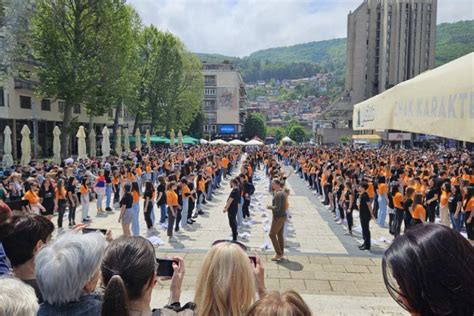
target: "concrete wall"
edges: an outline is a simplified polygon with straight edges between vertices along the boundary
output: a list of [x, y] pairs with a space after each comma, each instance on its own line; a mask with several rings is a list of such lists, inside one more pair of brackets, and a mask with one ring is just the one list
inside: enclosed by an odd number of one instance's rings
[[325, 144], [340, 144], [340, 138], [343, 136], [348, 136], [350, 139], [354, 133], [353, 129], [347, 128], [323, 128], [318, 130], [318, 136], [322, 139], [322, 143]]

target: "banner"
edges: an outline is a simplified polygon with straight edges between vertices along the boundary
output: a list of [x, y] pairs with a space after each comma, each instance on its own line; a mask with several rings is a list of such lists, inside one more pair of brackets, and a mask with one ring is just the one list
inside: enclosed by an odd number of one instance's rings
[[353, 117], [353, 130], [362, 130], [389, 129], [432, 135], [464, 141], [474, 142], [474, 53], [471, 53], [437, 68], [425, 72], [412, 79], [405, 81], [386, 91], [354, 106]]
[[411, 133], [388, 133], [388, 140], [391, 141], [398, 141], [411, 140]]

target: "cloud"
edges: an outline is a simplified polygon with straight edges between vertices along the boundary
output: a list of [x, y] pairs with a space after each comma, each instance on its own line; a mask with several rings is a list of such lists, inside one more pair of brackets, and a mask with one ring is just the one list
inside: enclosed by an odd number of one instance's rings
[[[300, 43], [329, 39], [346, 36], [347, 14], [358, 6], [363, 0], [181, 0], [128, 0], [137, 9], [145, 24], [153, 24], [162, 30], [167, 30], [178, 36], [192, 52], [215, 53], [236, 56], [245, 56], [257, 50], [274, 47], [292, 45]], [[439, 0], [438, 17], [440, 22], [452, 21], [473, 18], [473, 5], [471, 0]]]

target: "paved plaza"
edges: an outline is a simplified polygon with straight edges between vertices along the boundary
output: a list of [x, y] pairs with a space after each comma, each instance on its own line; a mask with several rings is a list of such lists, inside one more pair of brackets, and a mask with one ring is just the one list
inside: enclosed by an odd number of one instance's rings
[[[358, 221], [357, 215], [355, 221], [355, 237], [345, 235], [345, 228], [335, 223], [331, 214], [298, 176], [293, 173], [288, 179], [291, 220], [289, 226], [286, 252], [287, 262], [275, 263], [269, 260], [274, 255], [268, 235], [272, 212], [266, 210], [265, 206], [271, 203], [271, 197], [268, 191], [268, 182], [262, 171], [256, 171], [255, 183], [256, 189], [251, 208], [252, 223], [243, 226], [239, 233], [239, 239], [249, 247], [251, 252], [256, 251], [264, 263], [267, 290], [284, 290], [293, 289], [301, 293], [316, 315], [402, 315], [406, 314], [393, 300], [386, 291], [381, 272], [381, 255], [389, 243], [386, 230], [378, 228], [371, 222], [372, 236], [374, 244], [371, 252], [361, 251], [357, 248], [360, 235], [357, 231]], [[183, 302], [193, 300], [195, 283], [205, 254], [214, 240], [230, 238], [231, 234], [226, 213], [222, 211], [230, 189], [226, 180], [213, 200], [205, 206], [205, 216], [200, 216], [195, 224], [186, 229], [182, 229], [175, 242], [169, 243], [166, 237], [166, 231], [160, 227], [158, 237], [164, 242], [157, 246], [156, 251], [158, 257], [179, 255], [185, 258], [186, 274], [183, 285]], [[111, 229], [115, 238], [122, 233], [117, 211], [103, 217], [96, 217], [95, 203], [91, 203], [92, 222], [89, 227]], [[164, 282], [157, 285], [153, 299], [154, 306], [160, 306], [166, 303], [169, 295], [169, 284]], [[142, 214], [140, 220], [141, 235], [146, 236], [146, 226]], [[160, 215], [155, 208], [156, 219]]]

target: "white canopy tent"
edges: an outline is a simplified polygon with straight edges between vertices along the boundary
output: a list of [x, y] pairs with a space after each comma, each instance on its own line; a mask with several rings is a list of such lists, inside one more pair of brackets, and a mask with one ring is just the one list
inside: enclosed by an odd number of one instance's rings
[[21, 144], [21, 150], [22, 152], [20, 164], [23, 166], [27, 166], [30, 163], [31, 159], [31, 145], [30, 136], [31, 132], [27, 125], [25, 124], [22, 129], [21, 132], [22, 137]]
[[11, 167], [14, 163], [12, 153], [12, 145], [11, 136], [12, 132], [9, 126], [7, 125], [4, 130], [4, 152], [2, 160], [2, 163], [4, 167]]
[[141, 136], [139, 128], [137, 128], [135, 132], [135, 148], [141, 151], [141, 146], [142, 148], [141, 141]]
[[294, 143], [294, 142], [290, 137], [286, 136], [284, 137], [283, 137], [281, 141], [284, 143]]
[[353, 115], [353, 122], [354, 130], [395, 130], [432, 135], [464, 141], [474, 142], [474, 52], [439, 67], [425, 72], [409, 80], [405, 81], [386, 91], [354, 106]]
[[78, 140], [78, 154], [77, 159], [87, 159], [86, 146], [86, 136], [84, 126], [81, 125], [79, 128], [77, 133], [76, 136]]
[[115, 154], [119, 157], [120, 157], [122, 153], [121, 136], [121, 128], [119, 127], [116, 132], [115, 147]]
[[61, 158], [60, 149], [61, 151], [60, 137], [61, 131], [58, 126], [55, 126], [53, 130], [53, 162], [56, 164], [60, 164], [61, 162]]
[[200, 144], [205, 145], [209, 143], [208, 141], [204, 139], [200, 139], [199, 143], [200, 141]]
[[214, 140], [210, 142], [210, 144], [215, 145], [225, 145], [229, 144], [225, 141], [221, 139], [216, 139], [218, 140]]
[[102, 154], [103, 158], [106, 158], [110, 156], [111, 147], [110, 146], [110, 132], [107, 126], [104, 126], [104, 127], [102, 131], [102, 137], [103, 135], [101, 146]]
[[246, 143], [238, 139], [235, 139], [231, 141], [230, 140], [229, 145], [238, 145], [236, 146], [246, 145]]
[[245, 143], [246, 145], [251, 146], [259, 146], [264, 145], [264, 143], [255, 139], [254, 139], [252, 140], [251, 140]]

